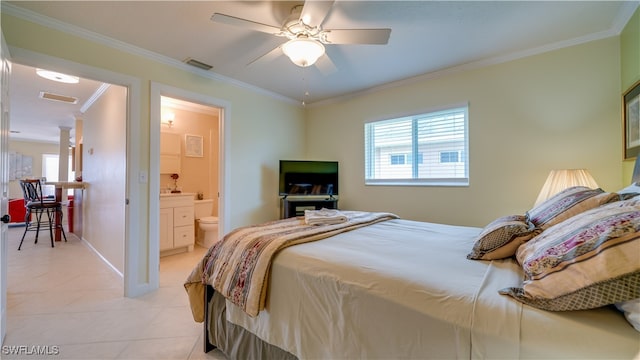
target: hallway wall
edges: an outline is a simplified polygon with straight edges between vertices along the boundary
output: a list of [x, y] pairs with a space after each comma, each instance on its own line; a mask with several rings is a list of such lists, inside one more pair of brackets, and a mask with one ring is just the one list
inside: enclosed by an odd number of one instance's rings
[[126, 121], [127, 89], [121, 86], [111, 85], [107, 91], [95, 102], [83, 116], [83, 181], [88, 184], [84, 191], [83, 206], [83, 238], [88, 242], [120, 273], [124, 273], [125, 206], [126, 192]]

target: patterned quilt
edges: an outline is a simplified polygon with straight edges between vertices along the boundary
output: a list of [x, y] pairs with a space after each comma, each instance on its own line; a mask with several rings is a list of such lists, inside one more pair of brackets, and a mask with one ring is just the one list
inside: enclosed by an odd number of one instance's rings
[[273, 258], [279, 250], [294, 245], [326, 238], [339, 233], [382, 221], [399, 218], [394, 214], [382, 212], [340, 211], [349, 219], [344, 223], [324, 225], [305, 225], [304, 217], [292, 218], [239, 228], [229, 233], [220, 241], [211, 247], [208, 252], [193, 270], [184, 285], [189, 297], [190, 304], [195, 321], [200, 322], [204, 321], [204, 285], [208, 284], [252, 317], [256, 316], [265, 305], [270, 266]]

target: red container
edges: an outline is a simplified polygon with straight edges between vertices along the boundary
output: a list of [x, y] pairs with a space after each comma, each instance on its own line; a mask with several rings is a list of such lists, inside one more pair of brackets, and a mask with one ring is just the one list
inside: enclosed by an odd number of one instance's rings
[[9, 199], [9, 214], [11, 218], [10, 223], [23, 223], [25, 220], [26, 210], [23, 198], [16, 199]]
[[67, 212], [68, 222], [68, 232], [73, 232], [74, 224], [73, 220], [74, 214], [74, 200], [73, 195], [69, 195], [68, 198]]

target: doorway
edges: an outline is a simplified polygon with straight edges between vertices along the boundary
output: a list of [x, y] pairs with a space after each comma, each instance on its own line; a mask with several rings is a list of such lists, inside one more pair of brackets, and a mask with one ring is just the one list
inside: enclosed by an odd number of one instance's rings
[[[218, 163], [220, 136], [219, 130], [220, 112], [219, 108], [165, 96], [161, 96], [160, 175], [160, 201], [161, 205], [160, 216], [160, 244], [161, 258], [186, 250], [190, 251], [195, 247], [209, 248], [205, 238], [213, 241], [214, 235], [206, 236], [200, 224], [205, 218], [218, 217], [219, 169]], [[182, 217], [168, 221], [169, 216], [177, 215], [175, 206], [181, 203], [180, 199], [184, 199], [190, 207], [189, 201], [194, 201], [194, 222]], [[217, 234], [217, 226], [211, 232]], [[177, 236], [171, 236], [175, 231]]]
[[[198, 194], [202, 194], [203, 199], [213, 201], [212, 216], [218, 217], [218, 227], [217, 236], [220, 237], [228, 227], [228, 217], [225, 215], [229, 208], [226, 202], [226, 170], [225, 161], [229, 126], [224, 125], [231, 105], [223, 100], [157, 83], [151, 83], [151, 99], [150, 144], [151, 148], [150, 161], [150, 199], [149, 203], [150, 223], [150, 260], [157, 264], [150, 269], [158, 269], [160, 264], [160, 256], [168, 253], [160, 250], [160, 193], [178, 189], [197, 198]], [[181, 172], [176, 182], [170, 181], [170, 173], [161, 174], [160, 153], [161, 134], [177, 134], [183, 154], [179, 168]], [[187, 149], [187, 139], [202, 140], [202, 146], [198, 145], [194, 153], [192, 149]], [[194, 125], [195, 118], [205, 118], [206, 126]], [[158, 271], [151, 275], [159, 285]], [[199, 176], [207, 178], [204, 182], [193, 179]], [[197, 240], [196, 224], [194, 223], [194, 241]], [[195, 243], [194, 247], [203, 247]], [[166, 115], [163, 119], [163, 109]], [[201, 167], [197, 164], [207, 164]], [[173, 115], [166, 117], [169, 112]]]
[[140, 155], [140, 148], [131, 143], [131, 139], [137, 139], [141, 136], [140, 131], [140, 109], [141, 87], [139, 79], [129, 76], [109, 71], [22, 49], [12, 49], [12, 63], [18, 63], [29, 67], [51, 69], [66, 74], [74, 74], [80, 77], [115, 85], [114, 88], [124, 88], [126, 93], [124, 96], [126, 105], [123, 122], [124, 133], [119, 135], [125, 138], [126, 149], [120, 162], [124, 162], [125, 169], [121, 175], [124, 188], [125, 196], [128, 200], [128, 205], [123, 207], [124, 229], [122, 244], [124, 254], [122, 275], [124, 284], [124, 296], [134, 297], [153, 290], [152, 286], [146, 281], [140, 281], [146, 277], [141, 276], [142, 269], [137, 264], [141, 263], [138, 249], [142, 231], [138, 221], [141, 204], [139, 196], [132, 197], [128, 194], [137, 194], [141, 192], [139, 179], [140, 169], [139, 159]]
[[[45, 179], [49, 181], [73, 182], [78, 178], [87, 184], [86, 189], [75, 191], [75, 206], [66, 207], [68, 190], [62, 199], [64, 206], [64, 224], [67, 232], [72, 232], [102, 257], [108, 265], [122, 277], [124, 273], [126, 207], [122, 200], [126, 195], [127, 87], [78, 76], [75, 82], [64, 83], [39, 76], [42, 68], [15, 63], [12, 74], [11, 99], [12, 132], [9, 142], [10, 155], [16, 160], [11, 163], [9, 175], [9, 197], [19, 203], [22, 198], [19, 180], [24, 178]], [[78, 160], [78, 167], [62, 166], [58, 159], [61, 154]], [[43, 90], [58, 94], [59, 99], [53, 100], [42, 96]], [[45, 194], [54, 192], [53, 186], [47, 185], [42, 187]], [[68, 221], [83, 214], [84, 223]], [[108, 210], [109, 216], [104, 216]]]

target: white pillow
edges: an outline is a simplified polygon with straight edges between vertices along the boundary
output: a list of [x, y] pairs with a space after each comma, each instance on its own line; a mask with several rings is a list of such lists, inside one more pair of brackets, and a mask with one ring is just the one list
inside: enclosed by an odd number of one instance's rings
[[640, 193], [640, 184], [636, 183], [632, 183], [632, 184], [616, 192], [619, 194], [636, 193]]
[[636, 299], [617, 303], [615, 305], [619, 310], [623, 312], [625, 316], [628, 321], [636, 330], [640, 331], [640, 298]]

